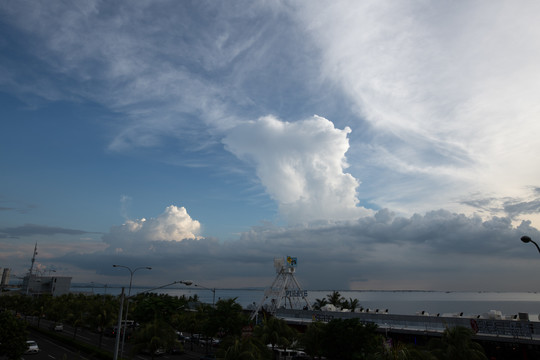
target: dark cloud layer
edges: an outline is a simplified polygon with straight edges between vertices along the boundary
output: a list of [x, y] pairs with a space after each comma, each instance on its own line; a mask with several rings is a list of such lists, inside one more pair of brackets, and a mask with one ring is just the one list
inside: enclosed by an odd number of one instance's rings
[[[495, 218], [489, 221], [441, 210], [407, 218], [394, 216], [389, 210], [381, 210], [375, 216], [363, 218], [357, 221], [309, 228], [283, 228], [267, 224], [252, 228], [249, 232], [243, 233], [238, 240], [223, 242], [209, 238], [197, 240], [191, 239], [180, 241], [146, 241], [117, 253], [112, 233], [106, 235], [109, 246], [106, 250], [90, 254], [69, 254], [57, 259], [62, 262], [75, 264], [82, 268], [113, 276], [111, 269], [113, 263], [128, 264], [132, 266], [152, 266], [152, 276], [157, 284], [182, 279], [202, 279], [207, 283], [233, 287], [253, 286], [253, 280], [265, 287], [274, 275], [273, 258], [291, 255], [299, 258], [298, 277], [307, 288], [344, 289], [364, 285], [368, 288], [386, 281], [391, 288], [411, 287], [409, 279], [415, 279], [418, 288], [446, 288], [442, 276], [453, 272], [460, 273], [465, 269], [476, 274], [477, 279], [489, 279], [494, 271], [500, 271], [497, 264], [500, 260], [533, 254], [521, 253], [519, 238], [523, 233], [538, 238], [540, 233], [525, 222], [515, 229], [508, 218]], [[463, 288], [483, 286], [461, 274]], [[485, 286], [491, 288], [494, 284], [484, 281]], [[492, 269], [484, 265], [486, 261], [492, 265]], [[124, 239], [118, 239], [124, 245]]]
[[0, 238], [17, 238], [25, 236], [49, 235], [58, 235], [60, 234], [71, 235], [95, 234], [95, 232], [90, 232], [82, 230], [64, 228], [60, 227], [54, 227], [42, 225], [30, 224], [26, 224], [21, 226], [13, 227], [0, 228]]

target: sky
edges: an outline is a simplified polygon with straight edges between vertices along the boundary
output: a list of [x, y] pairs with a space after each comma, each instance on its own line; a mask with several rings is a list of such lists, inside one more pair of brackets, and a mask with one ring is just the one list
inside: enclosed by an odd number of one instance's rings
[[537, 1], [281, 1], [46, 1], [5, 0], [0, 3], [0, 265], [12, 269], [12, 280], [27, 274], [36, 242], [38, 249], [34, 272], [73, 277], [73, 283], [128, 284], [129, 271], [111, 266], [116, 263], [133, 269], [148, 266], [153, 270], [136, 270], [132, 283], [142, 286], [156, 286], [187, 279], [209, 288], [269, 287], [276, 276], [272, 260], [289, 256], [299, 259], [295, 274], [303, 288], [317, 290], [386, 290], [539, 291], [540, 255], [534, 246], [519, 241], [524, 234], [540, 242], [540, 26], [537, 21], [540, 5]]

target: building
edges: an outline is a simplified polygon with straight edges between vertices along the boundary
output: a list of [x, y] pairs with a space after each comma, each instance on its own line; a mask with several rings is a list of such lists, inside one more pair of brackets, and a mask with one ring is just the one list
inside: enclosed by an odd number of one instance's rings
[[22, 290], [25, 294], [29, 295], [33, 295], [50, 294], [53, 296], [57, 296], [67, 294], [70, 292], [71, 282], [72, 277], [56, 276], [48, 276], [26, 275], [23, 280]]
[[0, 283], [0, 287], [3, 288], [9, 285], [10, 276], [11, 270], [10, 268], [4, 268], [2, 274], [1, 282]]

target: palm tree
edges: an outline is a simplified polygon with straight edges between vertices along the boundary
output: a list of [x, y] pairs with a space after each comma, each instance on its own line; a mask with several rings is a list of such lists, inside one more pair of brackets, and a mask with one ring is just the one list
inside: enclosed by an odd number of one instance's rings
[[26, 327], [26, 323], [18, 320], [10, 311], [0, 311], [0, 354], [6, 355], [8, 359], [20, 359], [27, 347], [26, 341], [28, 333]]
[[285, 320], [270, 316], [263, 319], [263, 324], [255, 329], [254, 334], [263, 344], [270, 344], [273, 353], [276, 345], [285, 349], [289, 347], [297, 337], [296, 331], [287, 325]]
[[309, 325], [304, 333], [301, 338], [301, 343], [303, 347], [305, 352], [311, 356], [312, 358], [321, 357], [323, 353], [322, 342], [324, 334], [324, 328], [325, 324], [321, 322], [314, 322]]
[[377, 360], [438, 360], [435, 356], [428, 351], [414, 346], [409, 346], [400, 342], [396, 344], [388, 346], [382, 345], [381, 350], [375, 353], [370, 359]]
[[254, 360], [267, 359], [271, 358], [271, 354], [264, 344], [257, 339], [252, 337], [247, 337], [241, 338], [235, 337], [231, 345], [225, 350], [224, 357], [223, 355], [224, 360]]
[[61, 303], [64, 308], [68, 310], [66, 317], [67, 321], [73, 328], [73, 339], [75, 339], [77, 335], [78, 330], [83, 324], [85, 319], [85, 315], [87, 311], [87, 307], [86, 296], [82, 294], [71, 294], [61, 295]]
[[116, 318], [116, 311], [111, 311], [105, 308], [102, 308], [95, 318], [95, 324], [99, 332], [99, 338], [98, 347], [101, 348], [102, 344], [103, 335], [107, 327], [111, 326], [114, 322]]
[[315, 304], [314, 302], [313, 308], [316, 310], [321, 310], [324, 306], [328, 304], [328, 301], [324, 298], [320, 299], [316, 299]]
[[359, 304], [359, 300], [357, 299], [355, 299], [349, 298], [349, 301], [345, 300], [342, 305], [344, 306], [342, 307], [348, 309], [352, 312], [354, 312], [356, 308], [357, 308]]
[[175, 345], [176, 339], [176, 334], [174, 329], [167, 323], [161, 319], [156, 318], [154, 321], [146, 324], [135, 332], [133, 340], [134, 344], [133, 348], [133, 352], [146, 351], [150, 353], [152, 359], [154, 359], [155, 354], [158, 349], [170, 349]]
[[457, 326], [450, 328], [446, 328], [441, 339], [435, 339], [429, 342], [434, 354], [440, 359], [484, 360], [488, 360], [481, 345], [473, 341], [472, 340], [473, 333], [471, 329], [461, 326]]
[[209, 325], [212, 330], [213, 334], [218, 334], [222, 337], [234, 335], [241, 335], [242, 326], [248, 323], [247, 317], [243, 314], [241, 305], [236, 302], [237, 298], [232, 298], [228, 299], [221, 299], [216, 303], [215, 307], [211, 312], [209, 321]]
[[328, 303], [333, 305], [337, 308], [341, 307], [345, 299], [339, 292], [334, 290], [331, 295], [327, 295]]

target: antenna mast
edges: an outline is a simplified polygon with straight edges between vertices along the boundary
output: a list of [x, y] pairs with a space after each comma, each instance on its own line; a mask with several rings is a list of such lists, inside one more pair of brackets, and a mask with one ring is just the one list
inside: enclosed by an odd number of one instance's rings
[[36, 241], [35, 246], [32, 259], [31, 260], [31, 266], [29, 270], [29, 275], [31, 278], [32, 274], [34, 265], [36, 256], [38, 254], [37, 249], [37, 243]]

